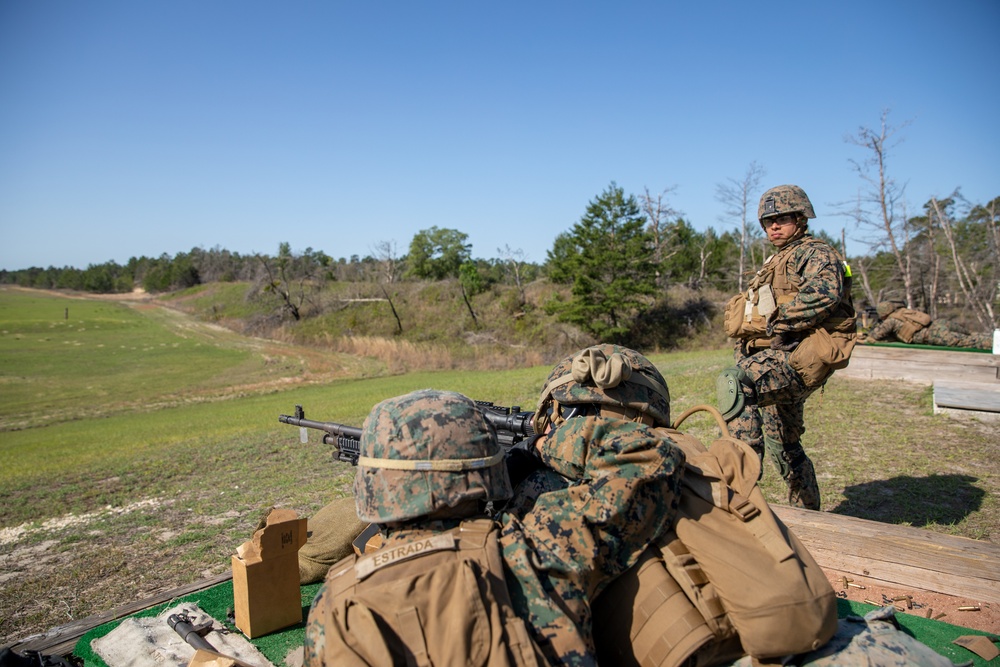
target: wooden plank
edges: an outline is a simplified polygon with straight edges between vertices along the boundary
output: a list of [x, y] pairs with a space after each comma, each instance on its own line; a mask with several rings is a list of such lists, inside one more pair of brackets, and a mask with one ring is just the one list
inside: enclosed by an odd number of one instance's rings
[[962, 382], [934, 381], [934, 398], [935, 408], [953, 408], [1000, 413], [1000, 384], [969, 382]]
[[[1000, 604], [1000, 544], [947, 535], [917, 528], [881, 523], [858, 518], [779, 505], [773, 505], [774, 512], [795, 533], [823, 568], [856, 575], [886, 584], [909, 589], [924, 590]], [[55, 628], [43, 634], [27, 638], [12, 646], [16, 651], [34, 650], [56, 655], [69, 655], [82, 635], [99, 625], [210, 587], [231, 579], [230, 571]]]
[[23, 639], [10, 647], [20, 653], [29, 650], [39, 651], [45, 654], [64, 656], [70, 655], [79, 639], [92, 629], [107, 622], [119, 619], [160, 604], [169, 602], [175, 599], [216, 585], [231, 579], [233, 573], [230, 571], [177, 588], [166, 591], [151, 597], [125, 604], [108, 611], [74, 621], [52, 629], [42, 634]]
[[887, 584], [981, 600], [1000, 604], [1000, 546], [989, 542], [947, 535], [913, 527], [879, 523], [858, 518], [777, 505], [772, 508], [807, 547], [821, 567], [862, 576]]
[[849, 366], [837, 372], [838, 376], [872, 379], [897, 379], [931, 385], [935, 380], [967, 381], [1000, 384], [1000, 356], [987, 353], [952, 350], [931, 350], [916, 348], [859, 345], [854, 348]]

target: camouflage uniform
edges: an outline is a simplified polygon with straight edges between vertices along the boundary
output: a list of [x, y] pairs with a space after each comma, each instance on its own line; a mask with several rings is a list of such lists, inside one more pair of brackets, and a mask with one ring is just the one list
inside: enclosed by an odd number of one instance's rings
[[676, 510], [683, 454], [645, 425], [613, 418], [583, 417], [566, 421], [542, 441], [541, 458], [548, 469], [530, 477], [516, 492], [531, 495], [535, 502], [520, 505], [520, 514], [508, 510], [501, 515], [503, 556], [509, 571], [508, 585], [516, 613], [527, 620], [539, 646], [552, 664], [596, 665], [591, 625], [590, 603], [610, 581], [634, 564], [648, 543], [668, 527]]
[[[789, 489], [789, 501], [793, 506], [820, 509], [820, 498], [813, 465], [800, 443], [804, 430], [804, 402], [818, 386], [809, 387], [788, 361], [798, 341], [846, 307], [853, 316], [849, 286], [839, 254], [832, 247], [808, 234], [800, 222], [800, 234], [782, 246], [764, 265], [787, 258], [787, 277], [798, 289], [790, 301], [778, 302], [766, 325], [766, 338], [745, 338], [737, 341], [734, 353], [736, 369], [728, 369], [720, 379], [720, 405], [727, 373], [731, 385], [744, 396], [728, 415], [731, 435], [750, 444], [762, 457], [766, 451], [777, 466]], [[803, 220], [815, 216], [807, 197], [797, 186], [780, 186], [765, 193], [759, 211], [762, 227], [768, 218], [799, 211]], [[790, 192], [788, 202], [781, 199]], [[740, 382], [732, 381], [738, 374]]]
[[[683, 456], [663, 439], [641, 424], [592, 417], [570, 420], [539, 441], [538, 454], [553, 476], [555, 490], [538, 495], [517, 514], [505, 513], [498, 518], [506, 584], [517, 615], [527, 622], [532, 639], [550, 665], [596, 665], [591, 631], [589, 603], [609, 581], [632, 565], [648, 542], [658, 536], [675, 505]], [[481, 425], [466, 417], [472, 402], [454, 393], [424, 390], [377, 405], [364, 425], [355, 491], [360, 518], [382, 522], [385, 543], [378, 554], [453, 527], [461, 519], [477, 515], [478, 505], [469, 501], [501, 500], [510, 495], [505, 466], [479, 465], [456, 473], [415, 470], [368, 469], [370, 447], [381, 448], [383, 459], [407, 459], [395, 451], [416, 445], [422, 465], [441, 459], [469, 461], [469, 452], [499, 451], [492, 428], [481, 418]], [[305, 665], [325, 665], [331, 642], [340, 642], [340, 632], [327, 632], [336, 611], [323, 585], [314, 600], [306, 630]], [[484, 446], [468, 447], [467, 441], [485, 439]]]
[[[796, 656], [788, 663], [801, 667], [840, 667], [849, 666], [882, 667], [955, 667], [955, 663], [939, 654], [900, 629], [894, 618], [894, 609], [889, 606], [869, 612], [863, 619], [853, 615], [839, 621], [837, 632], [831, 640], [816, 650]], [[748, 656], [732, 663], [731, 667], [753, 667], [759, 663]]]
[[905, 341], [898, 335], [901, 329], [906, 325], [906, 321], [894, 315], [905, 308], [900, 303], [898, 308], [886, 308], [883, 304], [879, 304], [879, 315], [882, 320], [870, 330], [867, 335], [868, 339], [876, 342], [880, 341], [889, 342], [897, 340], [914, 344], [982, 349], [992, 350], [992, 334], [968, 334], [953, 330], [948, 324], [941, 320], [932, 320], [930, 324], [914, 332], [910, 341]]
[[[804, 432], [804, 403], [817, 387], [807, 387], [800, 376], [788, 363], [792, 350], [751, 347], [750, 340], [736, 342], [734, 353], [735, 365], [744, 372], [753, 384], [755, 397], [749, 397], [747, 407], [729, 423], [731, 435], [750, 444], [761, 456], [766, 451], [776, 465], [789, 488], [791, 504], [812, 509], [820, 509], [819, 492], [812, 463], [801, 445], [801, 438]], [[821, 242], [809, 242], [813, 238], [808, 234], [788, 244], [780, 252], [794, 254], [788, 266], [802, 281], [799, 293], [793, 301], [778, 306], [777, 314], [768, 322], [767, 335], [800, 334], [816, 327], [838, 307], [844, 296], [844, 275], [839, 257], [831, 247]], [[751, 405], [755, 399], [758, 410]]]

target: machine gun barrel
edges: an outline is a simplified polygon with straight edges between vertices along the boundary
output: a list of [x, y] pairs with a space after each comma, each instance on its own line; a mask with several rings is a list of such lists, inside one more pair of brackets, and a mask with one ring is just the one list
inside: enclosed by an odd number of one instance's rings
[[[305, 419], [302, 405], [296, 405], [295, 416], [279, 415], [279, 422], [299, 427], [303, 429], [310, 428], [324, 432], [323, 443], [335, 446], [336, 451], [334, 456], [337, 460], [350, 463], [356, 466], [360, 455], [360, 446], [361, 428], [333, 422], [322, 422]], [[303, 432], [303, 442], [305, 442], [305, 437]]]
[[279, 415], [279, 422], [291, 425], [325, 431], [328, 434], [335, 436], [341, 436], [353, 439], [360, 439], [362, 430], [361, 428], [332, 422], [322, 422], [285, 415]]
[[[332, 445], [336, 448], [335, 459], [357, 465], [360, 453], [361, 428], [333, 422], [323, 422], [306, 419], [301, 405], [296, 405], [295, 416], [279, 415], [278, 422], [306, 429], [312, 429], [324, 431], [323, 442]], [[519, 406], [506, 407], [494, 405], [492, 402], [476, 401], [477, 405], [496, 432], [499, 444], [507, 451], [523, 440], [535, 435], [532, 423], [534, 412], [521, 411]], [[304, 431], [302, 442], [306, 442]]]

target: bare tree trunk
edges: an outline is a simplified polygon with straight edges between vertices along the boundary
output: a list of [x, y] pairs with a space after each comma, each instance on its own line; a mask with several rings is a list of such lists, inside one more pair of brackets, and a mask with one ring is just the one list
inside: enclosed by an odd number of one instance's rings
[[930, 301], [928, 313], [935, 320], [938, 316], [938, 301], [940, 274], [941, 258], [937, 252], [936, 243], [935, 226], [933, 216], [928, 216], [928, 242], [930, 253], [931, 270]]
[[[893, 179], [888, 176], [887, 161], [890, 150], [895, 144], [890, 145], [890, 140], [898, 130], [888, 124], [888, 110], [884, 110], [881, 115], [880, 127], [878, 131], [864, 127], [860, 128], [856, 136], [848, 137], [847, 141], [868, 150], [870, 154], [863, 163], [852, 162], [856, 171], [868, 185], [867, 190], [859, 196], [857, 210], [853, 213], [859, 225], [878, 230], [880, 237], [871, 244], [876, 247], [887, 246], [893, 255], [903, 285], [907, 307], [914, 307], [912, 266], [908, 246], [908, 232], [905, 218], [899, 222], [895, 212], [895, 207], [903, 203], [904, 189], [897, 187]], [[874, 211], [865, 208], [864, 204], [872, 206]]]
[[677, 251], [667, 253], [667, 248], [670, 227], [678, 216], [678, 212], [670, 206], [667, 196], [675, 190], [677, 186], [670, 186], [654, 197], [646, 187], [644, 195], [640, 196], [643, 213], [647, 216], [648, 227], [653, 239], [654, 247], [653, 260], [657, 267], [656, 274], [658, 282], [662, 274], [662, 264]]
[[383, 293], [387, 302], [389, 303], [391, 311], [395, 319], [397, 326], [397, 333], [402, 333], [403, 331], [400, 318], [396, 310], [393, 302], [386, 289], [384, 285], [380, 285], [381, 290]]
[[716, 200], [726, 205], [726, 216], [731, 220], [739, 220], [734, 223], [740, 231], [740, 239], [738, 277], [738, 291], [743, 292], [745, 280], [748, 274], [746, 256], [749, 250], [750, 236], [748, 229], [748, 219], [753, 208], [753, 202], [761, 181], [766, 172], [755, 160], [749, 166], [741, 180], [729, 179], [728, 185], [718, 184], [716, 188]]
[[[956, 278], [969, 306], [977, 320], [984, 329], [994, 329], [995, 316], [992, 305], [992, 299], [983, 299], [976, 292], [975, 287], [978, 281], [973, 276], [960, 253], [956, 242], [953, 225], [949, 215], [945, 212], [936, 198], [932, 198], [930, 203], [934, 214], [938, 221], [949, 245], [953, 262], [955, 266]], [[994, 292], [993, 288], [989, 292]]]
[[296, 321], [300, 320], [301, 316], [298, 304], [293, 301], [291, 293], [287, 288], [287, 280], [285, 280], [284, 269], [280, 264], [278, 268], [279, 274], [276, 278], [269, 261], [263, 256], [257, 254], [257, 258], [267, 274], [267, 284], [264, 289], [271, 292], [279, 297], [283, 304], [284, 309], [288, 311]]
[[856, 269], [861, 278], [861, 285], [866, 299], [870, 306], [874, 307], [877, 306], [878, 300], [872, 289], [870, 282], [866, 263], [863, 258], [859, 258], [852, 267]]
[[498, 253], [502, 260], [509, 266], [514, 278], [519, 297], [519, 305], [523, 308], [527, 302], [524, 287], [522, 283], [521, 270], [524, 263], [525, 252], [522, 249], [512, 250], [508, 244], [503, 250], [498, 248]]
[[462, 296], [466, 306], [473, 320], [475, 328], [479, 329], [478, 319], [474, 311], [465, 289], [460, 280], [459, 284]]

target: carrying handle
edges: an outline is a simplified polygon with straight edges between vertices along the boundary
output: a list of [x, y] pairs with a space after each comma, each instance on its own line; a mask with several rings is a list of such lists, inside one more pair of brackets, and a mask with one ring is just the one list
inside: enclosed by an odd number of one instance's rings
[[672, 425], [672, 429], [679, 430], [680, 426], [687, 418], [696, 413], [702, 411], [707, 412], [714, 417], [721, 433], [722, 437], [730, 437], [728, 426], [720, 411], [716, 407], [705, 404], [700, 404], [694, 406], [683, 412], [680, 416], [676, 418]]

